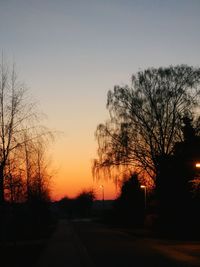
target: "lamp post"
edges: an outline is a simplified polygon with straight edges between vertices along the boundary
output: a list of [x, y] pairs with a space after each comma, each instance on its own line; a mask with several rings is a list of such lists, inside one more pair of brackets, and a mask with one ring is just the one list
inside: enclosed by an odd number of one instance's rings
[[102, 190], [102, 205], [104, 209], [104, 185], [100, 185], [100, 187]]
[[140, 188], [142, 188], [144, 191], [144, 207], [146, 211], [146, 186], [145, 185], [141, 185]]
[[195, 165], [196, 170], [195, 171], [195, 177], [194, 178], [199, 180], [200, 176], [200, 162], [196, 162]]

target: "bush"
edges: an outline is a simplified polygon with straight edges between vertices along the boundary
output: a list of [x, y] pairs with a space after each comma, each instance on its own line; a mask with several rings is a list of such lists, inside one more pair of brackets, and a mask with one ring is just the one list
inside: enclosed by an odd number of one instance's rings
[[114, 203], [114, 209], [117, 221], [121, 223], [130, 225], [139, 226], [143, 225], [144, 219], [144, 192], [141, 190], [140, 185], [137, 174], [133, 174], [129, 179], [124, 181], [121, 188], [121, 193]]

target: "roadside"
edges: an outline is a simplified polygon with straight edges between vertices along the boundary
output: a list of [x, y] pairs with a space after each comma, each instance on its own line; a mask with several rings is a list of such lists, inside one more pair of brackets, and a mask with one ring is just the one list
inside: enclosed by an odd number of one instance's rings
[[40, 240], [19, 241], [15, 243], [11, 243], [11, 242], [6, 244], [0, 245], [0, 258], [1, 258], [0, 262], [0, 266], [3, 267], [33, 267], [37, 260], [39, 256], [42, 252], [47, 242], [47, 240], [46, 239], [42, 239]]
[[152, 248], [156, 250], [159, 253], [170, 259], [181, 262], [188, 262], [189, 266], [200, 266], [200, 241], [186, 240], [173, 239], [161, 238], [153, 232], [149, 230], [135, 229], [129, 230], [131, 229], [122, 229], [120, 230], [133, 236], [144, 240], [146, 244], [147, 244]]
[[130, 267], [134, 265], [139, 266], [173, 267], [200, 266], [200, 241], [186, 241], [174, 240], [160, 239], [154, 236], [145, 235], [145, 232], [141, 230], [128, 229], [122, 228], [112, 227], [92, 222], [77, 221], [74, 222], [74, 226], [79, 236], [86, 247], [93, 261], [97, 267], [103, 266], [123, 266]]
[[4, 227], [4, 238], [1, 238], [0, 243], [0, 267], [33, 267], [47, 245], [50, 237], [55, 229], [56, 223], [52, 223], [44, 225], [39, 229], [31, 226], [30, 224], [23, 228], [21, 227], [18, 232], [16, 230], [10, 229], [8, 225]]
[[189, 266], [200, 266], [200, 240], [194, 240], [192, 239], [184, 240], [173, 238], [168, 238], [165, 236], [163, 236], [157, 232], [147, 228], [122, 228], [118, 227], [120, 228], [116, 228], [116, 230], [121, 231], [136, 238], [143, 239], [145, 242], [147, 244], [152, 248], [159, 253], [163, 255], [167, 258], [180, 262], [188, 262]]

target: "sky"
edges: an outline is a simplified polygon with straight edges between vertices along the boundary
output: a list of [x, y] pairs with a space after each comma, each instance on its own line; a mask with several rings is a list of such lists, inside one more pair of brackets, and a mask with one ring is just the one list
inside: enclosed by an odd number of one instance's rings
[[55, 171], [52, 186], [52, 199], [58, 199], [64, 196], [73, 197], [83, 190], [93, 188], [98, 198], [102, 198], [102, 190], [99, 185], [104, 185], [105, 199], [114, 199], [117, 195], [116, 186], [110, 181], [94, 181], [91, 171], [92, 161], [96, 156], [97, 144], [94, 135], [97, 125], [106, 121], [109, 116], [106, 106], [107, 92], [116, 85], [130, 84], [132, 74], [149, 67], [156, 67], [183, 64], [200, 66], [200, 0], [194, 0], [107, 0], [0, 0], [0, 49], [8, 60], [16, 63], [19, 79], [25, 82], [33, 98], [37, 100], [40, 110], [47, 115], [44, 124], [51, 129], [60, 133], [51, 147], [51, 155], [52, 167]]

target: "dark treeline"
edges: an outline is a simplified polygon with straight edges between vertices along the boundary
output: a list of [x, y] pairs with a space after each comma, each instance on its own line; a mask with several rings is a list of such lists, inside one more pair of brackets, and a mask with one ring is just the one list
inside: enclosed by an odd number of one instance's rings
[[65, 197], [60, 200], [56, 203], [55, 201], [55, 205], [58, 209], [58, 215], [59, 217], [63, 217], [68, 219], [87, 218], [92, 217], [93, 213], [92, 214], [93, 204], [95, 199], [95, 195], [93, 191], [91, 190], [84, 190], [81, 192], [74, 198]]

